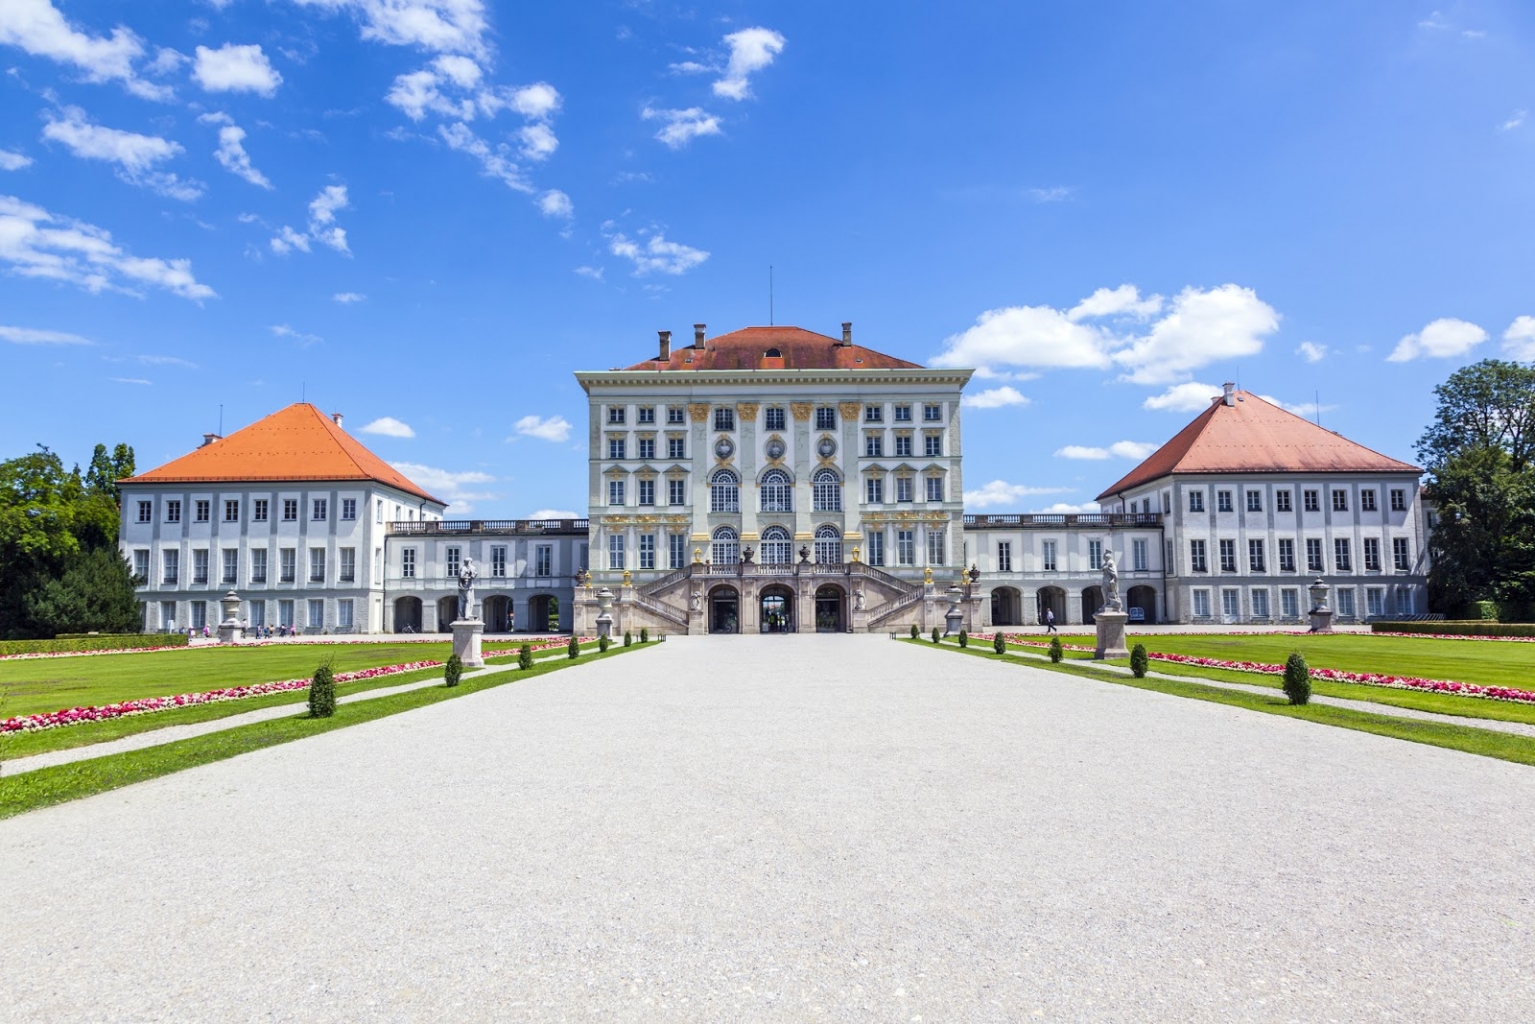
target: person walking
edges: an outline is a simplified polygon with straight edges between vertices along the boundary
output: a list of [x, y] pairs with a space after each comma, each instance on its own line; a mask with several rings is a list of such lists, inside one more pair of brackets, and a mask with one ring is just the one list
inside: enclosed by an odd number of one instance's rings
[[1055, 623], [1055, 617], [1052, 608], [1047, 607], [1045, 611], [1044, 621], [1047, 628], [1047, 633], [1058, 633]]

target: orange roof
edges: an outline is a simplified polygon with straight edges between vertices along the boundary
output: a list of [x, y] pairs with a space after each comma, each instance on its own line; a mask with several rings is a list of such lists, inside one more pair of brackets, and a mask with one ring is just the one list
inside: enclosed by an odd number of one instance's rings
[[1281, 472], [1313, 473], [1376, 472], [1422, 473], [1418, 467], [1391, 458], [1349, 440], [1246, 391], [1234, 391], [1235, 403], [1227, 406], [1222, 395], [1213, 398], [1211, 406], [1122, 479], [1097, 496], [1099, 501], [1173, 473], [1195, 474]]
[[695, 344], [672, 350], [668, 362], [653, 358], [626, 368], [630, 370], [704, 370], [905, 369], [922, 368], [919, 364], [896, 358], [859, 345], [844, 345], [838, 339], [794, 326], [747, 327], [707, 340], [701, 350]]
[[311, 403], [295, 403], [225, 437], [211, 442], [178, 459], [120, 482], [125, 483], [163, 483], [372, 480], [444, 505], [363, 446]]

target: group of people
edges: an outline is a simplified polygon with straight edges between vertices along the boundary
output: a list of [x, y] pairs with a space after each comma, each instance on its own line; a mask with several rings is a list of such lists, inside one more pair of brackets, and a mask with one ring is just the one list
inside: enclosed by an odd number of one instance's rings
[[247, 635], [252, 636], [256, 639], [269, 639], [275, 636], [279, 637], [296, 636], [299, 632], [297, 628], [289, 625], [281, 625], [274, 627], [267, 625], [260, 625], [253, 627], [243, 629]]

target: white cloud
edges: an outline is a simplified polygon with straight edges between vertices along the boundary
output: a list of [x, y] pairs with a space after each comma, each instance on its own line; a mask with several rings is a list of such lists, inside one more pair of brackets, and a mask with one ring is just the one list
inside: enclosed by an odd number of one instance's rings
[[1325, 359], [1328, 350], [1326, 345], [1304, 340], [1296, 349], [1296, 353], [1300, 355], [1309, 363], [1315, 363]]
[[1149, 410], [1176, 412], [1189, 412], [1202, 411], [1208, 407], [1212, 398], [1223, 393], [1221, 386], [1192, 382], [1170, 386], [1163, 394], [1149, 397], [1143, 401], [1142, 407]]
[[70, 282], [95, 293], [107, 289], [137, 294], [136, 285], [153, 285], [194, 301], [215, 296], [213, 289], [195, 280], [189, 259], [167, 260], [134, 256], [114, 243], [108, 231], [87, 223], [51, 213], [45, 209], [9, 196], [0, 195], [0, 263], [8, 264], [13, 272], [24, 276]]
[[198, 117], [201, 123], [219, 126], [219, 147], [214, 154], [219, 163], [227, 170], [252, 184], [270, 191], [273, 187], [271, 182], [258, 170], [253, 167], [250, 157], [242, 145], [247, 133], [235, 124], [226, 113], [210, 113]]
[[610, 241], [610, 250], [613, 254], [630, 260], [635, 266], [634, 276], [643, 276], [652, 272], [679, 275], [707, 260], [711, 253], [678, 243], [669, 242], [658, 231], [643, 242], [631, 241], [622, 234], [615, 234]]
[[782, 34], [766, 28], [754, 27], [731, 33], [723, 38], [730, 49], [730, 56], [724, 76], [713, 84], [713, 92], [719, 96], [740, 101], [750, 96], [749, 76], [769, 66], [784, 47], [786, 40]]
[[531, 513], [527, 518], [536, 520], [557, 519], [573, 519], [584, 518], [584, 514], [568, 510], [546, 508], [537, 510]]
[[518, 133], [522, 143], [519, 154], [528, 159], [538, 161], [545, 160], [554, 153], [558, 146], [558, 140], [553, 131], [546, 123], [536, 123], [522, 128]]
[[110, 380], [114, 382], [136, 385], [148, 386], [152, 385], [152, 381], [140, 378], [111, 377]]
[[216, 50], [197, 45], [193, 76], [207, 92], [253, 92], [266, 97], [273, 97], [283, 78], [274, 68], [258, 44], [243, 45], [228, 44]]
[[1078, 460], [1105, 460], [1112, 457], [1139, 460], [1143, 460], [1155, 451], [1160, 446], [1144, 442], [1118, 441], [1107, 447], [1093, 447], [1077, 445], [1068, 445], [1054, 452], [1056, 457]]
[[1004, 386], [985, 390], [976, 394], [967, 395], [961, 400], [964, 406], [979, 409], [989, 409], [1015, 405], [1027, 405], [1030, 400], [1012, 387]]
[[275, 337], [290, 338], [302, 347], [308, 347], [323, 341], [321, 337], [317, 335], [305, 333], [298, 331], [287, 324], [272, 325], [269, 329]]
[[1285, 402], [1271, 395], [1258, 395], [1257, 397], [1271, 404], [1279, 407], [1295, 415], [1308, 419], [1315, 419], [1320, 413], [1335, 409], [1337, 406], [1320, 404], [1316, 401], [1299, 403], [1293, 403]]
[[985, 311], [977, 319], [976, 324], [963, 332], [945, 339], [943, 352], [931, 362], [939, 366], [974, 366], [994, 369], [1000, 365], [1064, 368], [1079, 367], [1106, 369], [1112, 365], [1106, 351], [1110, 341], [1098, 327], [1073, 322], [1065, 313], [1047, 306], [1018, 306]]
[[408, 46], [439, 53], [459, 53], [482, 57], [489, 53], [485, 38], [489, 28], [482, 0], [295, 0], [299, 5], [349, 13], [361, 23], [361, 38], [391, 45]]
[[347, 186], [331, 185], [322, 189], [310, 203], [307, 233], [300, 233], [285, 224], [269, 242], [272, 251], [284, 256], [294, 249], [311, 252], [310, 241], [317, 241], [343, 254], [351, 255], [345, 230], [335, 223], [336, 212], [349, 207]]
[[600, 282], [604, 280], [605, 272], [603, 268], [601, 268], [584, 265], [574, 268], [574, 273]]
[[668, 64], [668, 70], [674, 75], [688, 75], [718, 72], [719, 67], [694, 61], [684, 61]]
[[1014, 504], [1029, 496], [1070, 492], [1071, 488], [1057, 487], [1041, 487], [1013, 484], [1000, 480], [993, 480], [977, 490], [968, 490], [964, 492], [963, 499], [967, 508], [984, 508], [999, 505]]
[[1258, 298], [1253, 290], [1229, 284], [1204, 291], [1188, 286], [1172, 302], [1170, 309], [1151, 326], [1150, 332], [1112, 355], [1115, 361], [1129, 370], [1129, 379], [1142, 385], [1175, 382], [1191, 371], [1213, 363], [1257, 354], [1263, 347], [1263, 337], [1278, 330], [1279, 313]]
[[1510, 131], [1522, 125], [1527, 117], [1527, 111], [1521, 109], [1517, 111], [1500, 125], [1500, 130], [1505, 131]]
[[1072, 308], [1066, 315], [1072, 322], [1118, 316], [1128, 316], [1140, 320], [1145, 320], [1161, 311], [1164, 303], [1160, 294], [1142, 298], [1137, 287], [1130, 284], [1124, 284], [1113, 289], [1099, 288]]
[[90, 82], [120, 81], [129, 92], [146, 99], [169, 100], [173, 94], [169, 88], [145, 81], [134, 70], [133, 63], [145, 55], [144, 43], [130, 30], [121, 26], [115, 27], [109, 37], [93, 36], [74, 28], [50, 0], [5, 0], [0, 6], [0, 44], [14, 45], [34, 56], [43, 57], [79, 68]]
[[34, 161], [23, 154], [6, 150], [0, 149], [0, 170], [13, 171], [22, 169], [31, 165]]
[[338, 292], [333, 295], [333, 301], [342, 304], [351, 304], [361, 302], [365, 300], [366, 296], [360, 293], [352, 292]]
[[1090, 502], [1079, 504], [1059, 502], [1044, 507], [1030, 510], [1034, 514], [1072, 514], [1097, 513], [1101, 511], [1101, 506], [1095, 502]]
[[1111, 456], [1106, 448], [1075, 445], [1069, 445], [1055, 451], [1054, 456], [1063, 458], [1079, 460], [1106, 460]]
[[1515, 319], [1503, 335], [1503, 352], [1516, 360], [1525, 361], [1535, 360], [1535, 316], [1523, 315]]
[[540, 82], [513, 90], [510, 95], [509, 105], [517, 112], [528, 118], [536, 120], [546, 120], [558, 112], [562, 104], [562, 98], [557, 90], [547, 82]]
[[519, 419], [513, 426], [516, 434], [551, 442], [563, 442], [569, 438], [572, 427], [570, 423], [561, 416], [557, 415], [545, 418], [530, 414]]
[[451, 125], [439, 126], [439, 133], [451, 149], [469, 154], [479, 160], [486, 175], [500, 180], [510, 188], [520, 192], [531, 193], [536, 190], [526, 179], [515, 162], [509, 156], [510, 149], [504, 144], [499, 144], [494, 148], [473, 133], [466, 124], [459, 122]]
[[1404, 362], [1422, 357], [1449, 358], [1463, 355], [1487, 339], [1487, 332], [1476, 324], [1454, 318], [1439, 318], [1426, 325], [1420, 332], [1404, 336], [1386, 359], [1392, 362]]
[[560, 190], [549, 190], [542, 195], [539, 200], [539, 207], [545, 216], [567, 218], [573, 216], [573, 205], [568, 195]]
[[1061, 202], [1069, 198], [1075, 190], [1070, 186], [1054, 186], [1052, 187], [1031, 187], [1026, 190], [1028, 195], [1034, 202], [1043, 204]]
[[496, 499], [500, 495], [474, 490], [473, 486], [493, 482], [495, 477], [479, 471], [455, 472], [435, 467], [407, 462], [396, 462], [391, 465], [430, 493], [446, 501], [455, 513], [462, 514], [471, 511], [475, 501]]
[[697, 107], [682, 109], [659, 109], [646, 106], [641, 113], [642, 119], [664, 121], [664, 126], [653, 136], [675, 150], [681, 148], [693, 139], [701, 136], [722, 134], [719, 118]]
[[198, 364], [179, 357], [147, 354], [136, 356], [139, 362], [146, 365], [166, 365], [192, 369], [198, 368]]
[[184, 150], [179, 144], [163, 138], [100, 126], [89, 122], [84, 111], [77, 107], [68, 106], [59, 111], [45, 113], [46, 123], [42, 133], [45, 139], [62, 143], [74, 156], [116, 164], [118, 177], [127, 182], [179, 200], [192, 201], [204, 192], [201, 182], [181, 180], [175, 174], [156, 170], [158, 165], [181, 154]]
[[398, 438], [412, 438], [416, 436], [415, 431], [407, 424], [393, 417], [385, 416], [374, 420], [359, 429], [363, 433]]
[[0, 340], [18, 344], [52, 344], [75, 345], [94, 345], [91, 341], [79, 335], [65, 332], [6, 326], [0, 325]]

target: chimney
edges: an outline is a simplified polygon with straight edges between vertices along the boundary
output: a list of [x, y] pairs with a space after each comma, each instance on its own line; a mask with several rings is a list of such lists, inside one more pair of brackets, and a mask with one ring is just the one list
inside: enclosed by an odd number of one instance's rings
[[706, 346], [705, 339], [706, 325], [701, 323], [694, 323], [694, 347], [698, 350], [703, 350]]
[[213, 443], [218, 440], [222, 439], [220, 435], [211, 432], [203, 434], [203, 444], [199, 447], [205, 447]]
[[852, 322], [842, 322], [842, 346], [852, 346]]
[[335, 425], [340, 429], [343, 425], [343, 414], [339, 412], [333, 412], [331, 416]]
[[1235, 403], [1235, 395], [1236, 385], [1232, 382], [1226, 382], [1223, 386], [1224, 393], [1223, 400], [1225, 405], [1229, 407], [1234, 407]]
[[670, 355], [671, 331], [658, 331], [659, 341], [659, 352], [657, 357], [657, 361], [664, 362], [669, 361]]

